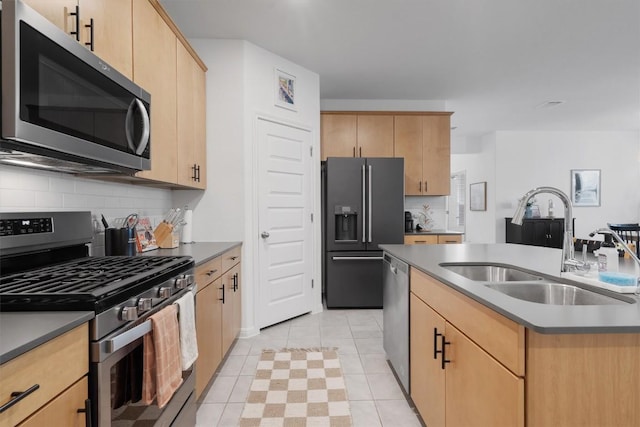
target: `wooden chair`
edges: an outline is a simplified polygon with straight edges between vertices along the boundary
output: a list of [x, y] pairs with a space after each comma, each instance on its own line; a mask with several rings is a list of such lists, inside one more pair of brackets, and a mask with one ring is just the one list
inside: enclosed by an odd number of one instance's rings
[[616, 232], [627, 244], [632, 243], [635, 245], [636, 250], [636, 254], [640, 259], [640, 224], [636, 223], [622, 224], [616, 224], [606, 223], [611, 230]]

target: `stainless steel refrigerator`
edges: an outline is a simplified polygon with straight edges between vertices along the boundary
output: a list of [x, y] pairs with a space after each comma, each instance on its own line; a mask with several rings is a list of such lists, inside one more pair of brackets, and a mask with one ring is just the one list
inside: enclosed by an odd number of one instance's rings
[[382, 252], [379, 248], [380, 244], [402, 244], [404, 239], [404, 158], [327, 158], [323, 170], [323, 193], [324, 282], [325, 300], [328, 308], [382, 308]]

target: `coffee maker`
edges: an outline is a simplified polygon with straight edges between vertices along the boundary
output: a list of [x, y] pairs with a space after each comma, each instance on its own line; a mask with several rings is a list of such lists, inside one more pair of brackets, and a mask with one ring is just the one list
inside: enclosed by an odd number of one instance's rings
[[413, 232], [414, 227], [413, 218], [411, 212], [407, 211], [405, 211], [405, 232]]

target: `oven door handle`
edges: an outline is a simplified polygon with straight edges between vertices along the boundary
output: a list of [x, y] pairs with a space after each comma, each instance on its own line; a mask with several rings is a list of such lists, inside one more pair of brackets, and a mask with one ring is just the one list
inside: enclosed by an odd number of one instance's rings
[[107, 353], [112, 353], [122, 348], [141, 337], [152, 331], [152, 324], [151, 320], [148, 320], [143, 323], [111, 339], [106, 340], [105, 344]]

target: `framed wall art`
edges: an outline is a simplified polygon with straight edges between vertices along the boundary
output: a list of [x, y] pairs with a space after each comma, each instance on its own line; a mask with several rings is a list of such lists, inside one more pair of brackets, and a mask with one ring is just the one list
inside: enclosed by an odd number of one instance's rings
[[600, 170], [594, 169], [573, 169], [571, 172], [571, 199], [574, 206], [600, 206], [601, 194], [601, 183]]
[[470, 211], [486, 211], [486, 182], [479, 182], [470, 184]]
[[297, 107], [295, 101], [296, 77], [279, 69], [275, 68], [275, 83], [276, 87], [275, 102], [276, 106], [295, 111]]

